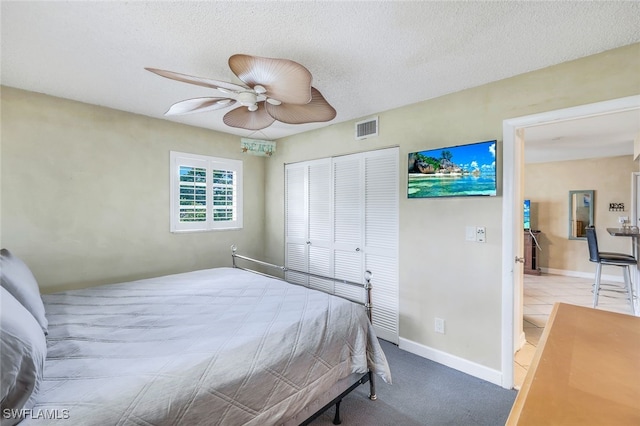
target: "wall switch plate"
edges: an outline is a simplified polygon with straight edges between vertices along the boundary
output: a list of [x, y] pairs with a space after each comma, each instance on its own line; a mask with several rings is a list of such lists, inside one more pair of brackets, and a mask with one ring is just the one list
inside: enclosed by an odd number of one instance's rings
[[485, 243], [486, 241], [486, 227], [482, 226], [480, 227], [476, 227], [476, 241], [481, 243]]
[[435, 318], [435, 332], [443, 334], [445, 334], [445, 320], [440, 318]]
[[466, 226], [465, 235], [465, 240], [471, 242], [475, 242], [476, 240], [476, 227], [474, 226]]

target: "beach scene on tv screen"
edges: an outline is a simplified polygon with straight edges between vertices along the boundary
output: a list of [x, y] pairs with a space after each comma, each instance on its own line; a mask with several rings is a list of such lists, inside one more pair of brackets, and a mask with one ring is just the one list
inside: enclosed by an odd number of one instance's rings
[[496, 196], [496, 170], [495, 159], [496, 141], [483, 142], [422, 151], [410, 153], [408, 157], [408, 198], [414, 198], [468, 196]]

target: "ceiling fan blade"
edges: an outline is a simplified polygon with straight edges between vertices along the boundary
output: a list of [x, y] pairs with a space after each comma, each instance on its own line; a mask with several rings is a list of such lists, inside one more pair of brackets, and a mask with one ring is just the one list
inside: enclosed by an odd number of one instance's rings
[[250, 111], [245, 107], [240, 107], [226, 113], [223, 118], [223, 122], [227, 125], [231, 127], [241, 128], [249, 130], [261, 130], [271, 125], [276, 120], [269, 114], [268, 114], [265, 108], [265, 102], [257, 102], [258, 109], [255, 111]]
[[289, 124], [301, 124], [315, 122], [324, 122], [332, 120], [336, 115], [336, 110], [328, 103], [317, 89], [312, 88], [312, 99], [308, 104], [300, 105], [288, 104], [284, 103], [280, 105], [273, 105], [266, 102], [266, 110], [272, 117], [281, 122]]
[[252, 88], [256, 85], [263, 86], [266, 90], [266, 96], [274, 98], [284, 103], [299, 104], [306, 104], [312, 100], [311, 89], [312, 75], [305, 67], [293, 61], [286, 59], [267, 58], [240, 54], [229, 57], [229, 66], [237, 77]]
[[231, 98], [208, 97], [201, 98], [196, 98], [174, 103], [164, 115], [182, 115], [192, 113], [212, 111], [232, 106], [237, 102]]
[[233, 91], [243, 91], [247, 89], [247, 87], [227, 82], [218, 81], [206, 78], [197, 77], [179, 73], [153, 68], [144, 68], [147, 70], [163, 77], [170, 79], [215, 89], [225, 89]]

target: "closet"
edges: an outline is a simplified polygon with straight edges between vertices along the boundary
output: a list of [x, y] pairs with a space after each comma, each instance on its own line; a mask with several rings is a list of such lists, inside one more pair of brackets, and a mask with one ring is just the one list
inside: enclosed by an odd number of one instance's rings
[[[364, 270], [373, 272], [372, 285], [373, 324], [379, 337], [398, 344], [398, 281], [399, 148], [389, 148], [348, 155], [285, 165], [285, 263], [288, 268], [358, 282], [364, 282]], [[311, 287], [334, 291], [338, 295], [362, 301], [364, 290], [343, 283], [288, 273], [288, 279]]]

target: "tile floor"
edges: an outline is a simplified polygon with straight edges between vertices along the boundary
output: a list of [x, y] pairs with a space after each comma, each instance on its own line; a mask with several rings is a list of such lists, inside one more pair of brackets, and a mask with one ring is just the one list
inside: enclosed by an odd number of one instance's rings
[[[526, 338], [526, 344], [515, 356], [515, 367], [514, 374], [515, 388], [519, 389], [523, 381], [554, 303], [561, 302], [590, 307], [593, 301], [591, 291], [593, 279], [589, 279], [555, 275], [544, 274], [540, 276], [524, 275], [523, 325]], [[630, 314], [630, 306], [624, 295], [612, 294], [616, 297], [604, 297], [606, 293], [601, 291], [599, 301], [598, 309]]]

